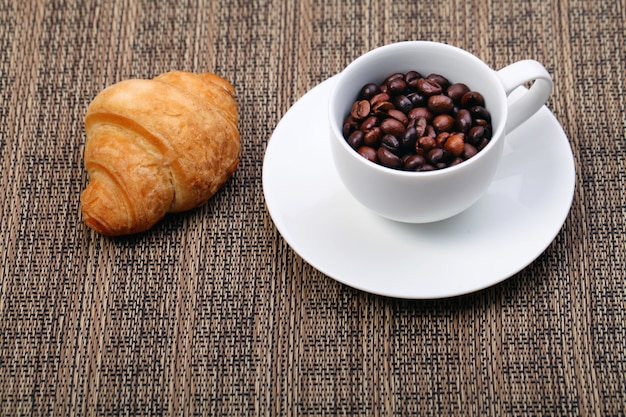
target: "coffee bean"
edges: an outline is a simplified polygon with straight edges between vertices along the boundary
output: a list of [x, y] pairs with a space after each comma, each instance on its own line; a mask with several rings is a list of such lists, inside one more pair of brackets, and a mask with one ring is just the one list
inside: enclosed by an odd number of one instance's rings
[[448, 114], [440, 114], [434, 118], [432, 124], [437, 132], [450, 132], [453, 130], [455, 123], [455, 119]]
[[417, 138], [418, 137], [424, 136], [424, 135], [426, 131], [426, 127], [428, 126], [428, 122], [426, 118], [424, 117], [419, 117], [416, 119], [415, 126]]
[[394, 109], [391, 109], [387, 112], [388, 116], [389, 116], [399, 121], [405, 126], [408, 124], [408, 118], [402, 111]]
[[427, 103], [427, 97], [424, 95], [420, 93], [416, 92], [411, 92], [407, 94], [407, 98], [411, 101], [413, 107], [425, 107]]
[[445, 143], [451, 135], [450, 132], [440, 132], [435, 139], [436, 146], [440, 148], [444, 148]]
[[485, 128], [482, 126], [474, 126], [469, 130], [467, 138], [468, 142], [475, 146], [479, 144], [484, 137], [485, 135]]
[[425, 119], [427, 123], [433, 122], [432, 121], [434, 117], [434, 116], [430, 110], [429, 111], [427, 107], [416, 107], [409, 111], [410, 112], [406, 115], [411, 119], [417, 119], [421, 117]]
[[465, 146], [464, 138], [464, 134], [460, 133], [457, 133], [452, 135], [447, 139], [445, 143], [444, 148], [448, 153], [456, 157], [460, 156], [464, 151], [464, 144]]
[[472, 118], [469, 110], [465, 109], [459, 109], [456, 114], [454, 128], [458, 131], [466, 133], [470, 129], [472, 125]]
[[414, 147], [418, 137], [417, 130], [414, 126], [406, 129], [404, 133], [400, 136], [401, 148], [406, 152], [411, 151]]
[[474, 106], [485, 106], [485, 102], [483, 96], [479, 92], [471, 91], [464, 94], [461, 99], [461, 105], [466, 108]]
[[436, 94], [441, 94], [443, 90], [441, 86], [437, 82], [430, 80], [426, 78], [420, 78], [417, 83], [417, 90], [421, 93], [427, 96], [438, 95]]
[[434, 74], [431, 74], [426, 77], [427, 79], [435, 82], [442, 87], [443, 90], [447, 89], [450, 84], [450, 83], [447, 78], [439, 74], [432, 73]]
[[342, 133], [347, 143], [366, 159], [390, 168], [421, 172], [457, 165], [473, 157], [488, 145], [492, 134], [491, 115], [485, 106], [484, 97], [463, 83], [451, 83], [445, 76], [434, 73], [424, 78], [416, 71], [409, 71], [404, 74], [399, 72], [389, 75], [382, 84], [368, 83], [362, 87], [343, 123]]
[[351, 115], [349, 115], [346, 119], [343, 125], [342, 129], [342, 133], [344, 137], [344, 138], [348, 138], [351, 133], [355, 130], [359, 128], [359, 126], [358, 122], [353, 119]]
[[406, 114], [407, 113], [413, 108], [413, 103], [407, 96], [400, 94], [393, 98], [393, 103], [396, 109], [397, 109], [401, 111]]
[[453, 112], [452, 111], [454, 107], [454, 104], [451, 98], [443, 94], [439, 94], [437, 95], [433, 95], [428, 98], [428, 103], [427, 108], [434, 114], [440, 114]]
[[399, 79], [403, 79], [404, 81], [404, 74], [400, 72], [398, 72], [388, 76], [382, 83], [388, 86], [391, 83], [389, 82]]
[[371, 107], [369, 100], [361, 100], [356, 102], [355, 102], [352, 108], [350, 113], [353, 118], [357, 120], [362, 120], [369, 116]]
[[460, 157], [456, 157], [450, 161], [448, 165], [450, 167], [457, 165], [463, 162], [464, 160]]
[[411, 171], [415, 171], [421, 166], [426, 163], [426, 159], [423, 156], [414, 154], [413, 155], [409, 155], [404, 161], [404, 170]]
[[417, 146], [418, 146], [423, 149], [423, 150], [428, 151], [436, 147], [436, 143], [435, 139], [429, 136], [423, 136], [419, 138], [418, 138], [416, 147]]
[[350, 134], [347, 141], [350, 146], [354, 149], [358, 149], [363, 143], [364, 137], [365, 136], [364, 132], [360, 130], [356, 130]]
[[400, 157], [396, 155], [390, 150], [385, 147], [380, 147], [377, 152], [377, 157], [381, 164], [387, 167], [392, 168], [398, 168], [402, 167], [403, 163]]
[[434, 148], [427, 152], [427, 158], [432, 164], [436, 164], [442, 161], [442, 160], [444, 156], [444, 151], [440, 148]]
[[435, 167], [432, 165], [427, 163], [418, 167], [417, 172], [426, 172], [435, 170]]
[[387, 133], [391, 134], [395, 136], [400, 136], [404, 131], [404, 124], [397, 120], [393, 118], [386, 118], [380, 123], [380, 127], [383, 133]]
[[381, 142], [381, 146], [386, 148], [395, 153], [399, 150], [401, 145], [400, 140], [395, 136], [390, 134], [386, 134], [382, 137]]
[[387, 93], [385, 92], [381, 92], [371, 97], [370, 102], [371, 106], [373, 106], [380, 102], [387, 102], [391, 100], [391, 96]]
[[379, 126], [375, 126], [370, 129], [364, 131], [364, 135], [363, 139], [364, 145], [375, 147], [379, 147], [380, 140], [383, 134]]
[[370, 83], [363, 86], [359, 95], [359, 98], [363, 100], [370, 100], [372, 97], [380, 92], [380, 89], [378, 85], [374, 83]]
[[472, 145], [468, 143], [467, 142], [464, 146], [464, 149], [463, 156], [466, 160], [471, 158], [477, 154], [478, 152], [478, 150]]
[[436, 139], [437, 133], [433, 125], [432, 124], [428, 124], [426, 127], [425, 131], [425, 135]]
[[395, 95], [405, 91], [407, 85], [403, 78], [397, 78], [392, 80], [387, 83], [388, 88], [388, 92], [392, 95]]
[[395, 109], [395, 107], [392, 102], [386, 101], [381, 101], [383, 102], [378, 102], [372, 106], [372, 110], [374, 114], [378, 116], [385, 115], [386, 115], [389, 110], [394, 109]]
[[460, 104], [462, 96], [470, 91], [469, 87], [465, 84], [461, 83], [456, 83], [451, 85], [447, 88], [446, 93], [454, 102]]
[[472, 106], [469, 110], [471, 115], [473, 119], [480, 119], [484, 120], [488, 122], [490, 121], [490, 115], [488, 111], [482, 106]]
[[368, 146], [361, 146], [357, 151], [361, 156], [370, 161], [376, 163], [378, 162], [377, 153], [376, 149], [372, 147]]
[[408, 86], [412, 88], [416, 88], [417, 86], [417, 80], [422, 77], [418, 72], [414, 71], [409, 71], [404, 75], [404, 79]]
[[371, 116], [369, 117], [363, 121], [359, 127], [360, 130], [368, 130], [378, 125], [378, 118], [375, 116]]

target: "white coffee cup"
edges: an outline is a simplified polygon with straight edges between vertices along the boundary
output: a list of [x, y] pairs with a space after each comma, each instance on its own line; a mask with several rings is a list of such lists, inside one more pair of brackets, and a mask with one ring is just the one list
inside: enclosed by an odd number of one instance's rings
[[[379, 47], [361, 56], [348, 65], [338, 77], [330, 96], [329, 113], [331, 132], [331, 148], [334, 165], [347, 190], [364, 206], [386, 218], [406, 223], [425, 223], [446, 219], [467, 209], [481, 197], [493, 180], [501, 158], [506, 134], [527, 120], [544, 105], [552, 90], [553, 82], [548, 72], [538, 61], [523, 59], [496, 72], [471, 53], [447, 44], [425, 41], [407, 41]], [[392, 73], [416, 71], [425, 76], [434, 73], [443, 75], [452, 83], [465, 83], [471, 90], [480, 92], [485, 100], [485, 106], [491, 115], [492, 137], [488, 145], [473, 157], [455, 166], [428, 172], [409, 172], [385, 167], [369, 161], [357, 153], [347, 142], [342, 133], [344, 121], [363, 86], [369, 83], [380, 83]], [[507, 96], [519, 87], [533, 81], [532, 85], [512, 101]]]

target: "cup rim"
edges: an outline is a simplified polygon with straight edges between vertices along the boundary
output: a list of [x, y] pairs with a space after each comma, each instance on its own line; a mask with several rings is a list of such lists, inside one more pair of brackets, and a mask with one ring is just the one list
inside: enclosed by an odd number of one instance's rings
[[[341, 84], [344, 78], [349, 76], [351, 71], [366, 61], [381, 55], [398, 52], [396, 50], [416, 45], [448, 49], [457, 53], [485, 68], [494, 78], [494, 83], [501, 85], [494, 70], [478, 57], [464, 49], [445, 43], [423, 40], [410, 40], [392, 43], [380, 46], [361, 55], [349, 63], [338, 75], [329, 97], [328, 110], [328, 115], [330, 122], [332, 140], [338, 140], [342, 149], [366, 165], [387, 175], [396, 175], [402, 177], [430, 177], [451, 175], [456, 172], [462, 170], [482, 159], [494, 148], [497, 142], [503, 140], [504, 135], [505, 121], [508, 115], [508, 108], [505, 94], [503, 88], [499, 89], [498, 94], [502, 96], [504, 105], [502, 119], [498, 123], [497, 129], [493, 133], [488, 145], [471, 158], [453, 166], [431, 171], [408, 171], [387, 167], [368, 160], [357, 153], [347, 142], [343, 136], [342, 129], [335, 121], [340, 119], [334, 117], [337, 111], [336, 102]], [[342, 116], [342, 120], [346, 117]]]

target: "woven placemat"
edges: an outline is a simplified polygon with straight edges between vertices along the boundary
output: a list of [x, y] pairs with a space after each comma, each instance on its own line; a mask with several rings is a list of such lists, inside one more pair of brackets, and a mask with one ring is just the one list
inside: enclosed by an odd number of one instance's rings
[[[624, 415], [626, 411], [625, 155], [626, 117], [626, 1], [518, 1], [382, 2], [184, 1], [0, 1], [0, 415], [447, 415]], [[454, 44], [477, 55], [496, 69], [526, 57], [541, 61], [555, 78], [555, 89], [548, 103], [570, 141], [576, 165], [576, 190], [570, 215], [553, 243], [534, 263], [507, 281], [478, 293], [443, 300], [415, 301], [389, 299], [357, 291], [333, 281], [304, 262], [279, 236], [264, 205], [261, 176], [265, 145], [280, 118], [305, 92], [336, 73], [361, 53], [384, 44], [407, 39], [426, 39]], [[217, 72], [237, 86], [243, 155], [236, 174], [207, 205], [184, 214], [168, 216], [148, 233], [117, 239], [104, 238], [83, 226], [78, 199], [88, 180], [82, 162], [85, 138], [82, 124], [87, 105], [103, 87], [130, 77], [150, 78], [172, 69]]]

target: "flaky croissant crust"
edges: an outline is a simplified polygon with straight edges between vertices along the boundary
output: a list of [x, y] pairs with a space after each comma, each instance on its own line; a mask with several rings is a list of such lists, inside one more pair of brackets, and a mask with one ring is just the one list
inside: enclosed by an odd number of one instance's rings
[[220, 76], [211, 73], [197, 74], [174, 70], [150, 80], [133, 79], [120, 82], [107, 88], [97, 95], [89, 106], [85, 117], [86, 141], [84, 156], [84, 163], [89, 175], [89, 183], [81, 196], [81, 207], [85, 223], [97, 232], [112, 236], [135, 233], [148, 230], [168, 213], [185, 211], [206, 203], [234, 172], [239, 162], [240, 140], [238, 129], [238, 110], [233, 86]]

